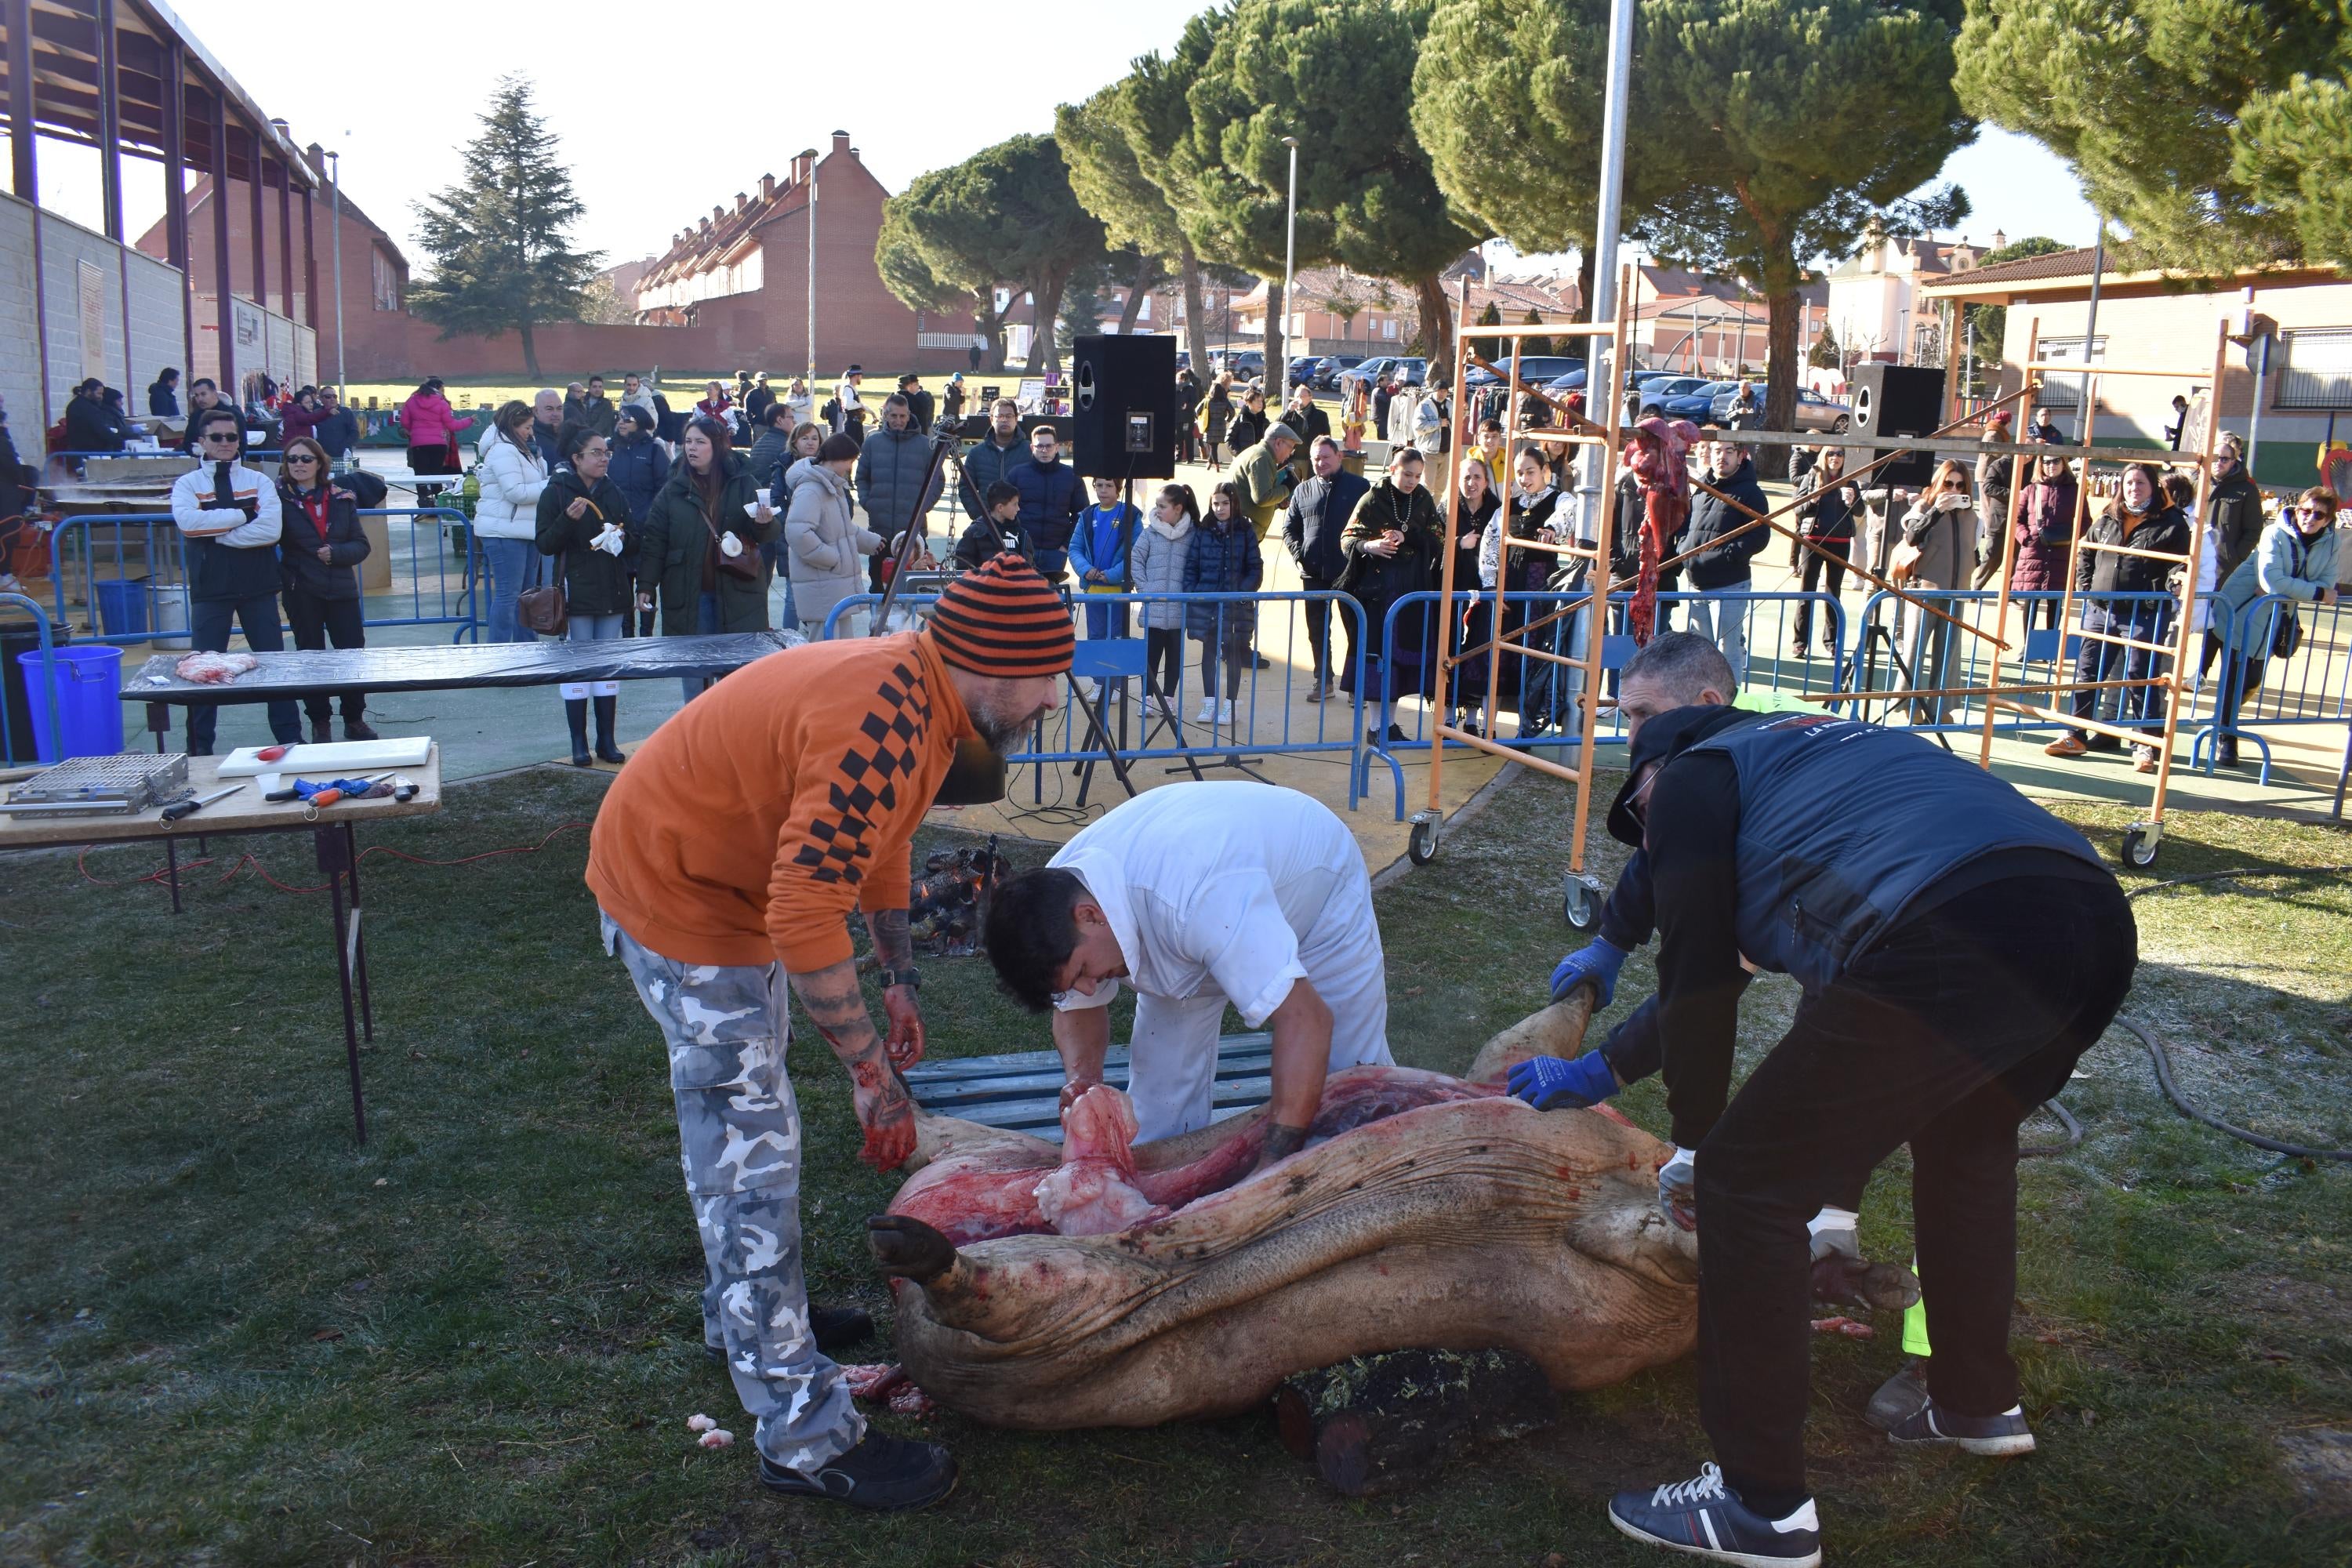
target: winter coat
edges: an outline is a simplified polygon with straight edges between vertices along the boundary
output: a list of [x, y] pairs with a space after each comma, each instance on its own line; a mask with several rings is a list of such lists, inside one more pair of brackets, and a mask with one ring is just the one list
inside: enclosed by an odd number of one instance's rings
[[[664, 633], [673, 636], [697, 635], [704, 567], [715, 548], [712, 528], [738, 536], [749, 552], [777, 536], [777, 524], [773, 517], [763, 528], [743, 510], [756, 500], [756, 486], [740, 458], [722, 449], [716, 458], [724, 467], [724, 479], [717, 502], [708, 521], [693, 486], [691, 467], [683, 460], [676, 464], [666, 485], [648, 510], [637, 554], [640, 592], [658, 588]], [[767, 630], [767, 592], [764, 583], [712, 565], [711, 577], [722, 633]]]
[[931, 471], [931, 442], [911, 419], [905, 428], [895, 433], [885, 426], [870, 432], [861, 449], [855, 469], [855, 492], [866, 513], [868, 526], [893, 549], [911, 513], [919, 520], [919, 533], [928, 536], [927, 518], [943, 486], [943, 479]]
[[1034, 562], [1039, 551], [1066, 551], [1082, 503], [1082, 484], [1072, 467], [1058, 459], [1048, 468], [1032, 460], [1013, 466], [1005, 478], [1022, 493], [1016, 524], [1021, 545]]
[[1223, 442], [1234, 411], [1234, 405], [1230, 395], [1217, 389], [1204, 398], [1196, 411], [1196, 416], [1203, 430], [1205, 439], [1212, 444]]
[[[1197, 523], [1191, 534], [1191, 546], [1181, 567], [1182, 591], [1189, 594], [1255, 593], [1263, 582], [1263, 559], [1257, 538], [1245, 519], [1235, 519], [1222, 529], [1210, 520]], [[1255, 631], [1256, 620], [1255, 602], [1196, 600], [1182, 603], [1185, 632], [1193, 639], [1228, 644]]]
[[[1189, 517], [1172, 528], [1153, 519], [1138, 532], [1129, 563], [1135, 591], [1140, 595], [1171, 595], [1183, 593], [1188, 559], [1198, 527]], [[1186, 607], [1182, 602], [1163, 599], [1146, 603], [1141, 609], [1143, 625], [1150, 629], [1172, 630], [1184, 626]]]
[[1016, 433], [1010, 444], [999, 444], [992, 429], [982, 440], [965, 449], [961, 463], [963, 478], [961, 499], [967, 516], [977, 521], [986, 516], [984, 500], [987, 490], [996, 482], [1008, 481], [1013, 467], [1031, 461], [1025, 441]]
[[[1689, 521], [1670, 553], [1698, 551], [1683, 567], [1694, 591], [1745, 586], [1750, 580], [1750, 562], [1773, 537], [1769, 527], [1756, 527], [1726, 543], [1714, 542], [1755, 520], [1750, 515], [1712, 494], [1701, 491], [1693, 494]], [[1714, 489], [1737, 499], [1760, 516], [1772, 509], [1757, 479], [1752, 458], [1743, 457], [1740, 468], [1730, 476], [1707, 479]]]
[[1930, 500], [1925, 495], [1915, 501], [1899, 524], [1903, 542], [1919, 548], [1921, 554], [1905, 585], [1919, 589], [1957, 589], [1968, 586], [1973, 563], [1977, 513], [1972, 500], [1957, 492]]
[[535, 535], [537, 501], [549, 478], [549, 467], [526, 432], [522, 446], [496, 432], [484, 437], [478, 449], [476, 477], [480, 489], [474, 521], [475, 531], [485, 538], [530, 539]]
[[1254, 411], [1236, 402], [1234, 413], [1226, 431], [1227, 444], [1237, 452], [1263, 442], [1265, 430], [1272, 422], [1271, 416], [1264, 410]]
[[1261, 541], [1271, 529], [1275, 516], [1288, 497], [1296, 481], [1295, 470], [1276, 461], [1270, 446], [1262, 439], [1239, 451], [1227, 475], [1242, 488], [1254, 533]]
[[1316, 437], [1331, 434], [1330, 419], [1327, 412], [1318, 405], [1311, 405], [1303, 413], [1294, 405], [1284, 408], [1280, 422], [1288, 426], [1299, 437], [1302, 447], [1311, 443]]
[[[2084, 534], [2085, 541], [2126, 545], [2133, 549], [2185, 555], [2189, 548], [2190, 526], [2179, 509], [2155, 499], [2147, 512], [2135, 516], [2127, 511], [2119, 497], [2111, 501], [2091, 523]], [[2172, 574], [2180, 569], [2174, 563], [2106, 551], [2077, 550], [2074, 577], [2075, 593], [2098, 595], [2161, 592], [2170, 588]], [[2120, 613], [2136, 613], [2136, 607], [2128, 603], [2116, 607]]]
[[644, 523], [653, 501], [667, 482], [671, 463], [665, 445], [650, 434], [642, 433], [633, 438], [614, 441], [606, 478], [624, 496], [632, 522]]
[[307, 407], [298, 402], [287, 405], [280, 418], [278, 443], [281, 449], [287, 442], [299, 438], [316, 439], [316, 430], [325, 416], [320, 410]]
[[160, 380], [149, 386], [148, 393], [149, 410], [151, 416], [177, 417], [181, 414], [175, 384], [167, 384]]
[[2221, 576], [2225, 582], [2252, 552], [2263, 531], [2261, 492], [2241, 463], [2212, 486], [2208, 498], [2207, 525], [2216, 539]]
[[[1446, 536], [1454, 542], [1454, 586], [1459, 592], [1494, 584], [1492, 578], [1482, 574], [1483, 538], [1489, 526], [1498, 520], [1502, 506], [1501, 493], [1491, 483], [1484, 494], [1483, 504], [1474, 507], [1465, 500], [1459, 509], [1459, 518], [1450, 505], [1445, 511]], [[1465, 534], [1472, 536], [1467, 546], [1459, 542]]]
[[[1385, 478], [1361, 497], [1343, 536], [1349, 562], [1336, 585], [1362, 604], [1369, 653], [1377, 658], [1383, 650], [1385, 617], [1390, 605], [1407, 594], [1435, 588], [1440, 552], [1444, 548], [1444, 522], [1426, 486], [1414, 489], [1409, 500]], [[1362, 547], [1392, 528], [1401, 528], [1404, 538], [1395, 556], [1384, 557], [1365, 552]], [[1410, 643], [1419, 646], [1418, 616], [1412, 629], [1403, 633]]]
[[[1123, 591], [1128, 582], [1129, 560], [1142, 517], [1131, 504], [1119, 502], [1108, 513], [1092, 505], [1084, 510], [1070, 542], [1068, 567], [1083, 592]], [[1085, 581], [1088, 571], [1101, 571], [1106, 581], [1097, 584]]]
[[411, 395], [401, 406], [398, 418], [408, 445], [416, 447], [455, 446], [465, 423], [440, 394], [417, 393]]
[[617, 417], [617, 408], [608, 397], [602, 395], [583, 399], [579, 414], [580, 421], [609, 441], [614, 437]]
[[101, 402], [77, 395], [68, 402], [65, 416], [67, 449], [75, 452], [109, 453], [123, 450], [128, 439], [128, 426], [122, 416]]
[[1328, 479], [1314, 476], [1295, 487], [1284, 510], [1284, 539], [1291, 555], [1310, 586], [1328, 586], [1340, 575], [1348, 563], [1342, 536], [1358, 503], [1370, 488], [1369, 480], [1342, 468]]
[[2077, 500], [2076, 481], [2071, 474], [2062, 474], [2053, 480], [2032, 479], [2024, 487], [2013, 527], [2015, 552], [2011, 585], [2011, 592], [2061, 592], [2064, 586], [2064, 572]]
[[[362, 527], [356, 496], [347, 489], [331, 485], [327, 488], [326, 531], [323, 538], [299, 495], [289, 484], [278, 485], [281, 527], [278, 548], [283, 591], [289, 596], [299, 594], [316, 601], [354, 601], [362, 596], [355, 566], [371, 553], [371, 545]], [[322, 544], [331, 551], [331, 562], [321, 562], [316, 553]]]
[[[2220, 595], [2221, 604], [2232, 619], [2259, 596], [2276, 594], [2305, 603], [2315, 602], [2320, 590], [2333, 588], [2336, 581], [2340, 531], [2333, 526], [2314, 539], [2305, 539], [2293, 521], [2284, 519], [2266, 527], [2255, 551], [2224, 580]], [[2251, 655], [2268, 657], [2268, 646], [2244, 651]], [[2262, 625], [2255, 626], [2252, 635], [2261, 636]], [[2256, 616], [2257, 622], [2267, 622], [2268, 616]]]
[[771, 489], [772, 503], [781, 510], [786, 496], [782, 474], [800, 459], [791, 448], [791, 432], [763, 426], [749, 449], [746, 461], [757, 485]]
[[350, 408], [340, 408], [319, 418], [311, 434], [333, 458], [340, 459], [358, 449], [362, 437], [358, 416]]
[[[625, 615], [634, 611], [629, 574], [637, 559], [638, 533], [628, 516], [626, 499], [612, 481], [609, 472], [591, 486], [570, 466], [557, 468], [540, 497], [535, 516], [535, 539], [541, 554], [562, 557], [562, 585], [568, 613], [582, 616]], [[618, 556], [590, 546], [609, 521], [620, 524], [627, 537]], [[591, 508], [576, 520], [566, 514], [571, 504], [581, 498], [588, 500]]]
[[786, 483], [791, 494], [784, 524], [785, 553], [796, 611], [802, 620], [821, 623], [843, 599], [865, 591], [861, 557], [878, 553], [885, 542], [879, 534], [856, 525], [847, 479], [813, 458], [801, 460], [787, 471]]
[[1843, 496], [1850, 482], [1842, 473], [1833, 481], [1818, 464], [1807, 473], [1798, 489], [1799, 500], [1795, 510], [1803, 536], [1817, 542], [1830, 542], [1854, 538], [1860, 502], [1858, 489], [1853, 505], [1849, 505]]

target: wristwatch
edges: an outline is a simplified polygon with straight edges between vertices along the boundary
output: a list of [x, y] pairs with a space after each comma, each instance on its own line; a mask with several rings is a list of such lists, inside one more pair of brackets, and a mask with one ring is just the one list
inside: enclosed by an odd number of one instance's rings
[[921, 982], [920, 971], [916, 967], [910, 965], [904, 969], [895, 970], [885, 966], [880, 972], [885, 987], [904, 986], [912, 989], [919, 989]]

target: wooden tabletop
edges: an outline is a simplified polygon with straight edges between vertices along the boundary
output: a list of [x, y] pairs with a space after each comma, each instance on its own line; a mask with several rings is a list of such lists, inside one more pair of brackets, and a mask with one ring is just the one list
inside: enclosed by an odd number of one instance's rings
[[[0, 816], [0, 849], [61, 844], [93, 844], [124, 840], [281, 830], [436, 813], [442, 801], [437, 742], [423, 766], [398, 770], [418, 785], [418, 794], [404, 803], [387, 797], [338, 802], [309, 820], [304, 802], [265, 803], [257, 778], [218, 780], [219, 757], [191, 757], [187, 764], [190, 790], [198, 798], [236, 783], [243, 788], [173, 824], [161, 821], [161, 805], [126, 816]], [[283, 782], [289, 786], [296, 775], [288, 775]]]

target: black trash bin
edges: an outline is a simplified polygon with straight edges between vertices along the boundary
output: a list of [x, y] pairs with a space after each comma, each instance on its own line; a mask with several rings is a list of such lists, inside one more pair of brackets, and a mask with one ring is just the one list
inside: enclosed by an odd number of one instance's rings
[[[7, 765], [30, 765], [39, 762], [33, 731], [32, 704], [18, 654], [37, 651], [41, 644], [37, 622], [19, 614], [0, 618], [0, 759]], [[62, 626], [52, 628], [51, 647], [61, 647], [70, 642], [70, 631]]]

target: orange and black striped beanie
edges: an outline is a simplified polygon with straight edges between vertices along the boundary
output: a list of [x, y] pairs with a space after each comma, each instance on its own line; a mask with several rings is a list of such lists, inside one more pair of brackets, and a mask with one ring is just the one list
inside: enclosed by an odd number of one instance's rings
[[1068, 606], [1021, 555], [1004, 552], [950, 582], [930, 611], [928, 628], [944, 661], [978, 675], [1013, 679], [1060, 675], [1072, 668], [1076, 635]]

